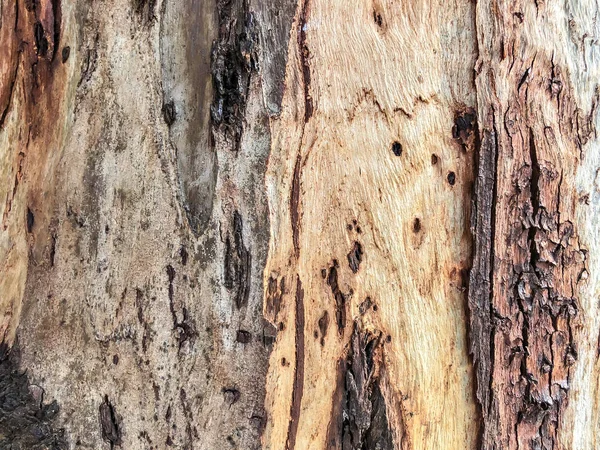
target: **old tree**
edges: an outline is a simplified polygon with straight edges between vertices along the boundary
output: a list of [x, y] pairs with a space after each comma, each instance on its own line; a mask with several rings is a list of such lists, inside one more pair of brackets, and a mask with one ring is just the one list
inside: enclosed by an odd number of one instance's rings
[[600, 65], [598, 5], [594, 0], [97, 0], [0, 0], [0, 448], [180, 449], [307, 449], [592, 450], [600, 447], [600, 226], [600, 142], [597, 135]]

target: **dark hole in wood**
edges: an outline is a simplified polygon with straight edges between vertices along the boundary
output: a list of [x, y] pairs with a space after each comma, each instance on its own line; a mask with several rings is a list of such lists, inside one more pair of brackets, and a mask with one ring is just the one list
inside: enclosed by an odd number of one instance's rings
[[165, 103], [162, 109], [163, 115], [165, 122], [168, 126], [170, 126], [175, 122], [176, 118], [176, 111], [175, 106], [173, 101], [168, 101], [170, 102]]
[[251, 340], [251, 333], [245, 330], [238, 330], [236, 334], [236, 340], [237, 342], [245, 344], [250, 342]]
[[69, 46], [65, 46], [62, 50], [62, 62], [63, 64], [66, 63], [70, 55], [70, 48]]
[[447, 176], [448, 183], [452, 186], [455, 184], [456, 180], [456, 176], [454, 172], [449, 172]]
[[373, 14], [373, 18], [375, 23], [380, 27], [382, 26], [382, 18], [381, 14], [376, 11], [374, 11]]
[[403, 151], [402, 145], [399, 142], [395, 141], [392, 145], [392, 152], [393, 152], [395, 156], [401, 156], [401, 155]]
[[419, 218], [415, 218], [413, 224], [413, 230], [416, 234], [417, 233], [420, 231], [421, 231], [421, 222]]
[[28, 234], [29, 233], [31, 233], [35, 222], [34, 215], [30, 208], [28, 206], [27, 211], [26, 224]]

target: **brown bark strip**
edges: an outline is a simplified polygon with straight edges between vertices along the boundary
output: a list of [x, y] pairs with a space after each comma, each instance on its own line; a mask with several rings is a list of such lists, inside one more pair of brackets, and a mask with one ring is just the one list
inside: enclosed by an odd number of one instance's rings
[[[20, 59], [17, 55], [14, 66], [14, 72], [9, 82], [7, 83], [8, 87], [8, 92], [6, 101], [5, 106], [0, 115], [0, 130], [3, 126], [7, 115], [10, 109], [11, 103], [13, 96], [14, 89], [17, 78], [19, 68], [20, 64]], [[20, 53], [16, 54], [19, 55]]]
[[305, 335], [304, 330], [305, 324], [304, 301], [304, 291], [302, 287], [302, 283], [298, 275], [296, 290], [295, 315], [295, 367], [291, 406], [290, 411], [290, 420], [286, 444], [286, 450], [291, 450], [295, 449], [299, 419], [300, 421], [301, 408], [304, 386], [304, 339]]
[[[527, 4], [506, 6], [500, 2], [478, 6], [481, 68], [476, 81], [482, 132], [472, 220], [474, 255], [469, 287], [470, 329], [471, 349], [476, 367], [477, 395], [483, 414], [482, 449], [534, 449], [553, 450], [562, 448], [558, 435], [571, 388], [572, 367], [577, 359], [577, 344], [574, 331], [580, 322], [578, 286], [586, 266], [586, 250], [581, 248], [574, 223], [574, 201], [568, 197], [573, 195], [575, 170], [580, 163], [581, 133], [592, 125], [582, 126], [572, 119], [581, 115], [569, 77], [561, 77], [552, 55], [525, 31], [548, 26], [537, 15], [527, 14], [523, 27], [513, 27], [513, 10], [528, 8]], [[518, 56], [509, 49], [521, 49]]]
[[484, 422], [489, 414], [491, 374], [493, 369], [493, 361], [491, 357], [493, 342], [491, 334], [491, 306], [493, 295], [492, 285], [491, 281], [493, 277], [493, 244], [495, 240], [494, 227], [495, 218], [497, 146], [495, 129], [484, 131], [479, 154], [479, 162], [477, 178], [475, 184], [471, 226], [474, 239], [474, 246], [475, 250], [469, 282], [468, 304], [471, 312], [470, 327], [471, 351], [473, 355], [478, 383], [477, 388], [477, 396], [482, 407]]

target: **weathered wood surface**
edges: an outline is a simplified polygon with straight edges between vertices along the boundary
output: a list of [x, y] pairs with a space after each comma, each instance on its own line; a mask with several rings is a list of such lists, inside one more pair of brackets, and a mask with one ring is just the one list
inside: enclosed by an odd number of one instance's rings
[[597, 5], [590, 0], [561, 3], [550, 1], [476, 1], [216, 0], [181, 2], [145, 0], [62, 1], [58, 0], [0, 0], [0, 290], [1, 326], [0, 395], [0, 443], [42, 448], [357, 449], [595, 449], [598, 445], [599, 260], [598, 233], [600, 155], [596, 133], [599, 70]]

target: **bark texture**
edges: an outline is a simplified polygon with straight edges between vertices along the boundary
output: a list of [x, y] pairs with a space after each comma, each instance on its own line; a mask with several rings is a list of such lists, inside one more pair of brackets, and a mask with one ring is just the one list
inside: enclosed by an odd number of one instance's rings
[[588, 62], [597, 57], [597, 50], [586, 42], [587, 33], [593, 33], [588, 15], [596, 6], [583, 2], [563, 7], [547, 2], [490, 2], [477, 5], [479, 56], [476, 83], [478, 95], [481, 142], [473, 221], [475, 248], [474, 264], [470, 279], [469, 304], [471, 309], [472, 349], [477, 369], [477, 394], [482, 408], [484, 429], [482, 449], [518, 449], [595, 448], [597, 416], [589, 402], [596, 402], [593, 361], [598, 358], [591, 335], [598, 335], [594, 280], [589, 284], [590, 256], [596, 253], [596, 238], [587, 231], [594, 208], [589, 192], [593, 162], [585, 155], [596, 152], [596, 128], [598, 95], [597, 66]]
[[99, 0], [0, 0], [0, 448], [183, 449], [501, 450], [596, 449], [599, 443], [600, 241], [600, 146], [596, 133], [600, 70], [598, 6], [593, 0], [558, 1], [236, 0]]

